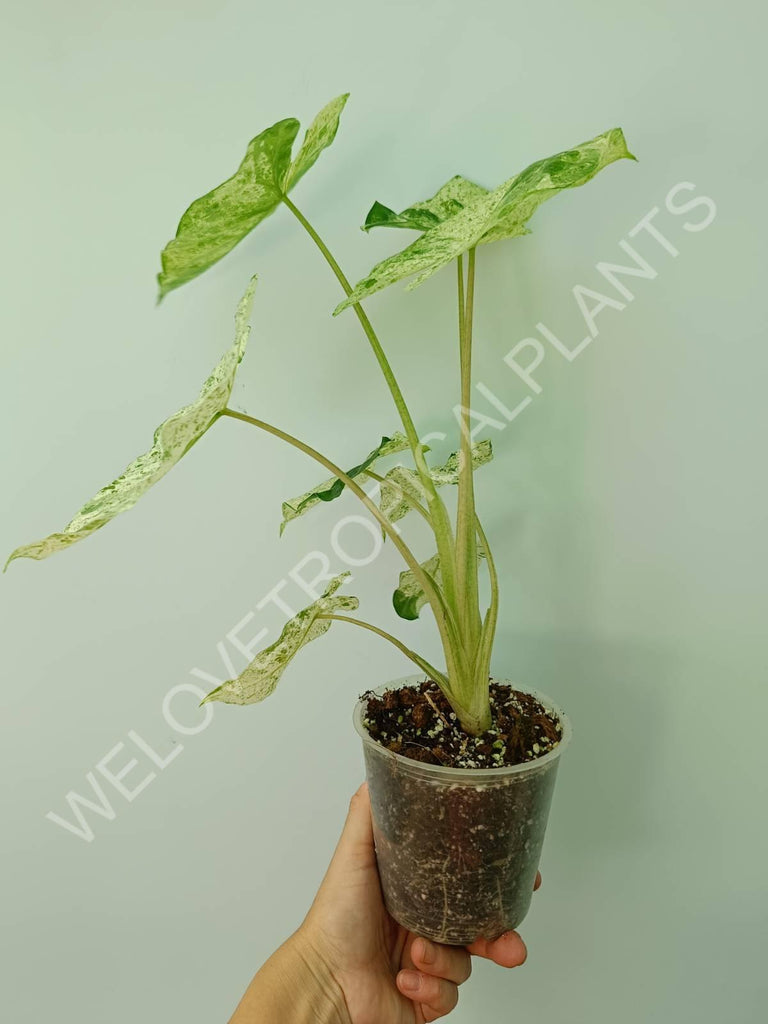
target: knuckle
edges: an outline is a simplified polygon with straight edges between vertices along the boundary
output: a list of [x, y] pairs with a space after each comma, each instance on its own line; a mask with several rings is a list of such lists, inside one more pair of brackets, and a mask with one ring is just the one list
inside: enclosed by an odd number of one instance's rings
[[434, 976], [419, 972], [420, 976], [419, 997], [422, 1002], [434, 1007], [440, 1000], [441, 988], [441, 979]]

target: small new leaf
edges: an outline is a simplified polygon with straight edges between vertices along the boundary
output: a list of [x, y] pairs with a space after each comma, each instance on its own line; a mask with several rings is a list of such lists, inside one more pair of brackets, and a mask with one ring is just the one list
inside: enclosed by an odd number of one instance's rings
[[332, 620], [322, 617], [341, 611], [355, 611], [359, 606], [358, 598], [350, 596], [333, 596], [349, 576], [350, 572], [344, 572], [330, 580], [322, 596], [287, 622], [277, 641], [258, 654], [249, 665], [237, 678], [227, 681], [209, 693], [201, 703], [217, 701], [232, 704], [243, 705], [261, 702], [274, 691], [287, 666], [302, 647], [324, 634], [331, 626]]
[[[418, 475], [415, 471], [402, 466], [396, 466], [387, 473], [382, 484], [379, 503], [381, 512], [392, 522], [400, 520], [412, 510], [415, 502], [422, 505], [426, 504], [427, 496]], [[453, 452], [442, 466], [430, 468], [429, 473], [437, 486], [457, 485], [459, 480], [460, 452]], [[493, 454], [491, 440], [484, 440], [472, 445], [472, 466], [474, 471], [492, 460]]]
[[170, 291], [197, 277], [228, 253], [248, 234], [277, 208], [287, 193], [316, 161], [322, 151], [332, 143], [348, 93], [328, 103], [310, 125], [295, 160], [291, 162], [292, 148], [300, 127], [298, 120], [289, 118], [278, 121], [251, 140], [241, 163], [234, 175], [190, 205], [180, 220], [175, 238], [168, 243], [161, 254], [162, 271], [158, 274], [159, 301]]
[[5, 568], [14, 560], [23, 557], [40, 560], [83, 539], [102, 527], [119, 514], [130, 509], [149, 488], [164, 476], [190, 449], [219, 417], [228, 404], [238, 366], [244, 355], [250, 329], [249, 322], [256, 280], [254, 275], [238, 306], [235, 318], [236, 327], [234, 344], [226, 352], [203, 385], [199, 397], [164, 421], [156, 430], [150, 450], [133, 461], [117, 479], [103, 488], [85, 504], [61, 532], [52, 534], [44, 539], [15, 549], [7, 560]]
[[[427, 596], [412, 570], [406, 570], [400, 573], [398, 587], [393, 594], [393, 607], [400, 617], [409, 620], [418, 619], [421, 608], [427, 603]], [[439, 587], [442, 582], [439, 555], [435, 554], [420, 566]], [[478, 560], [487, 556], [478, 541], [477, 554]]]
[[[525, 224], [541, 203], [565, 189], [583, 185], [609, 164], [621, 158], [635, 159], [627, 148], [621, 129], [614, 128], [570, 150], [535, 163], [491, 192], [480, 194], [452, 215], [431, 227], [407, 248], [380, 262], [356, 285], [351, 294], [336, 307], [334, 315], [380, 290], [405, 278], [416, 275], [407, 287], [412, 290], [443, 266], [476, 245], [529, 233]], [[383, 213], [379, 209], [374, 217], [381, 219]]]
[[[427, 597], [422, 587], [411, 569], [400, 572], [398, 586], [393, 595], [393, 606], [398, 615], [403, 619], [414, 620], [418, 618], [421, 609], [427, 602]], [[441, 585], [441, 577], [439, 555], [436, 554], [421, 564], [421, 568], [432, 578], [437, 585]]]
[[[287, 523], [299, 517], [320, 502], [328, 502], [339, 497], [346, 485], [338, 477], [332, 477], [311, 490], [297, 497], [284, 501], [282, 505], [282, 520], [280, 528], [281, 535]], [[380, 459], [405, 450], [409, 447], [407, 439], [401, 432], [395, 432], [392, 437], [382, 437], [381, 442], [361, 463], [347, 471], [347, 475], [352, 478], [362, 475]]]

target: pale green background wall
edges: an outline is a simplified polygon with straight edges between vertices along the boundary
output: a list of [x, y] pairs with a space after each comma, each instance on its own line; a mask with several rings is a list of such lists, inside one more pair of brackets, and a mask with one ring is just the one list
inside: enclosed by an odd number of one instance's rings
[[[282, 116], [310, 117], [331, 95], [353, 91], [338, 141], [295, 194], [355, 278], [408, 236], [363, 236], [356, 228], [373, 198], [405, 206], [459, 171], [492, 186], [533, 160], [620, 123], [641, 163], [612, 166], [596, 184], [551, 203], [535, 217], [533, 236], [480, 253], [478, 374], [509, 405], [526, 394], [501, 357], [541, 319], [572, 345], [584, 333], [570, 288], [599, 285], [594, 263], [621, 257], [617, 242], [655, 205], [676, 260], [645, 234], [635, 244], [659, 270], [624, 311], [605, 310], [597, 340], [571, 365], [551, 351], [538, 372], [543, 393], [497, 441], [497, 462], [477, 483], [503, 576], [505, 598], [494, 669], [551, 693], [571, 711], [576, 739], [563, 767], [542, 868], [546, 881], [522, 930], [532, 955], [512, 977], [479, 963], [453, 1021], [549, 1020], [574, 1024], [748, 1024], [765, 1002], [765, 650], [766, 590], [765, 382], [764, 13], [760, 3], [471, 3], [134, 3], [126, 10], [109, 4], [27, 1], [5, 11], [2, 299], [4, 549], [50, 532], [147, 444], [155, 423], [191, 397], [231, 336], [231, 311], [251, 271], [261, 272], [251, 347], [236, 393], [239, 405], [311, 438], [346, 464], [396, 423], [352, 316], [330, 320], [336, 285], [288, 216], [279, 215], [206, 277], [153, 308], [158, 254], [186, 203], [233, 171], [251, 134]], [[316, 481], [304, 458], [237, 424], [223, 422], [141, 506], [76, 549], [43, 564], [17, 563], [2, 581], [3, 665], [3, 1008], [14, 1022], [224, 1021], [253, 969], [299, 921], [322, 874], [362, 764], [349, 716], [357, 692], [408, 670], [408, 664], [375, 639], [336, 631], [297, 661], [277, 695], [257, 709], [218, 709], [208, 730], [181, 738], [162, 720], [162, 698], [196, 667], [218, 675], [217, 644], [307, 552], [329, 549], [335, 509], [306, 518], [277, 542], [280, 499]], [[394, 288], [368, 304], [425, 430], [449, 429], [455, 356], [452, 273], [445, 272], [409, 296]], [[164, 753], [181, 739], [183, 752], [130, 804], [113, 792], [115, 820], [94, 818], [90, 845], [44, 818], [66, 812], [65, 797], [131, 729]], [[438, 654], [430, 624], [398, 624], [387, 603], [398, 564], [390, 551], [355, 584], [367, 613]], [[718, 203], [715, 222], [697, 234], [662, 209], [669, 188], [687, 180]], [[281, 622], [276, 608], [255, 613], [242, 635]], [[181, 720], [199, 720], [183, 693], [172, 707]], [[288, 582], [284, 598], [300, 603], [301, 591]], [[142, 754], [132, 785], [152, 767]]]

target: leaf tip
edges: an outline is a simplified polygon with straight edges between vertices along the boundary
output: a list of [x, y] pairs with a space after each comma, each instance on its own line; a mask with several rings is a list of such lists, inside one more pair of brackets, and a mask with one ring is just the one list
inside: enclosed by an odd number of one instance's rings
[[13, 550], [7, 558], [2, 569], [2, 573], [5, 574], [10, 564], [17, 559], [28, 556], [25, 555], [25, 548], [20, 547]]
[[387, 222], [396, 218], [396, 214], [390, 209], [376, 199], [367, 214], [361, 229], [367, 233], [375, 227], [387, 224]]
[[638, 158], [629, 150], [626, 139], [625, 133], [621, 127], [617, 127], [613, 131], [618, 134], [622, 146], [624, 151], [623, 156], [628, 159], [638, 162]]
[[156, 275], [158, 290], [155, 304], [156, 308], [160, 305], [168, 293], [172, 290], [171, 287], [166, 284], [164, 272], [161, 272]]

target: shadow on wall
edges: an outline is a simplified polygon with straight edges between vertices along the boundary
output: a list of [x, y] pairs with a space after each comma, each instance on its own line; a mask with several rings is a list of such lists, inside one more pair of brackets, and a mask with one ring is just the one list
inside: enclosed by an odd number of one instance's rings
[[[657, 831], [656, 795], [663, 784], [663, 758], [658, 755], [670, 742], [668, 682], [677, 663], [673, 651], [638, 644], [634, 639], [624, 643], [602, 638], [589, 639], [529, 635], [514, 639], [517, 679], [552, 696], [571, 718], [574, 738], [564, 758], [558, 778], [551, 829], [562, 835], [571, 859], [585, 866], [605, 851], [637, 846], [638, 841], [648, 842]], [[511, 647], [509, 638], [499, 646]]]

